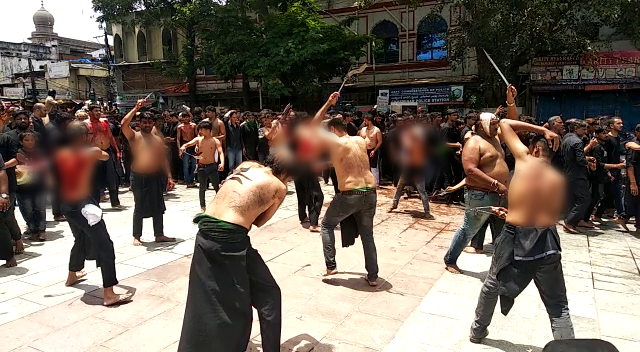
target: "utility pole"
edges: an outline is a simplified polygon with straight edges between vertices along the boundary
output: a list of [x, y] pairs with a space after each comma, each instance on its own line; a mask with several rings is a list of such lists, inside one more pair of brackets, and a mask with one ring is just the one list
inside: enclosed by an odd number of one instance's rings
[[32, 94], [32, 98], [34, 103], [37, 103], [37, 95], [35, 78], [33, 68], [32, 58], [28, 58], [28, 65], [30, 74], [31, 84]]

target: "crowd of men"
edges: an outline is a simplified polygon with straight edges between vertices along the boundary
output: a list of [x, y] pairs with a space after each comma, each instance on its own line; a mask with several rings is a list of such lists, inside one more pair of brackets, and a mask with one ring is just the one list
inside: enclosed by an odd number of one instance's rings
[[[507, 88], [506, 107], [493, 113], [472, 111], [462, 118], [454, 109], [443, 114], [422, 112], [394, 114], [340, 112], [336, 107], [340, 94], [334, 92], [314, 116], [288, 109], [279, 114], [267, 109], [259, 113], [219, 110], [211, 106], [159, 111], [148, 107], [143, 98], [124, 117], [93, 101], [74, 112], [58, 108], [52, 96], [28, 110], [3, 105], [0, 117], [0, 258], [15, 267], [15, 255], [24, 251], [23, 236], [30, 241], [46, 241], [46, 203], [50, 198], [54, 221], [68, 221], [74, 238], [66, 284], [71, 286], [84, 277], [84, 260], [95, 259], [102, 270], [105, 306], [131, 299], [112, 290], [117, 283], [114, 251], [99, 203], [109, 201], [113, 209], [122, 209], [118, 196], [120, 186], [130, 187], [134, 197], [132, 245], [142, 245], [142, 218], [153, 218], [155, 242], [174, 242], [163, 233], [164, 194], [180, 184], [187, 188], [198, 188], [201, 212], [196, 219], [199, 229], [192, 266], [180, 349], [195, 350], [225, 340], [229, 351], [245, 349], [251, 326], [251, 305], [259, 311], [264, 351], [279, 351], [281, 321], [279, 288], [259, 254], [251, 246], [247, 235], [252, 225], [261, 226], [272, 217], [284, 199], [289, 179], [295, 182], [301, 223], [309, 222], [309, 231], [321, 233], [327, 276], [338, 273], [334, 229], [340, 224], [343, 246], [353, 244], [359, 234], [363, 246], [367, 284], [378, 285], [378, 262], [373, 230], [378, 188], [387, 179], [396, 187], [390, 212], [398, 208], [402, 193], [414, 189], [422, 200], [424, 219], [434, 219], [429, 204], [435, 201], [464, 204], [465, 216], [443, 260], [448, 271], [462, 273], [456, 262], [462, 251], [482, 253], [485, 233], [490, 226], [495, 247], [492, 265], [481, 292], [469, 339], [479, 343], [485, 336], [499, 296], [504, 315], [531, 279], [535, 281], [550, 317], [555, 339], [574, 337], [560, 262], [560, 242], [555, 225], [560, 219], [566, 232], [577, 233], [579, 228], [593, 228], [611, 208], [617, 223], [627, 230], [627, 222], [640, 211], [637, 177], [640, 172], [640, 125], [636, 126], [634, 139], [623, 138], [623, 122], [618, 116], [564, 120], [556, 115], [540, 126], [530, 117], [517, 115], [515, 87]], [[334, 186], [336, 194], [320, 223], [323, 196], [319, 176]], [[14, 216], [17, 204], [27, 226], [23, 234]], [[205, 197], [210, 184], [216, 193], [208, 207]], [[210, 287], [221, 288], [212, 296]]]

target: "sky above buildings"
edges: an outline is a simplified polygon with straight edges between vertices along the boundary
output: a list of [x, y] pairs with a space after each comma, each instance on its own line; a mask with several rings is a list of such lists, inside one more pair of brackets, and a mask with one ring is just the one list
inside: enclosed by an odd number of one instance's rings
[[[95, 19], [97, 15], [92, 9], [92, 4], [91, 0], [44, 0], [44, 8], [54, 16], [55, 21], [54, 26], [54, 30], [59, 36], [82, 40], [104, 43], [103, 38], [96, 39], [93, 37], [103, 35], [104, 31], [100, 29], [98, 24]], [[35, 30], [32, 17], [35, 12], [41, 7], [41, 0], [0, 0], [5, 10], [0, 21], [0, 41], [17, 42], [25, 42], [30, 36], [31, 32]]]

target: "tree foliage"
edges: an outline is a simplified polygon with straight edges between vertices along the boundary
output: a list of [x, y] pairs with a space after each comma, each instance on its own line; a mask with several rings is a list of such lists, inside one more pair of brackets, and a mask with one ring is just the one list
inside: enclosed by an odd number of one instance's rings
[[507, 0], [444, 0], [434, 11], [438, 13], [451, 6], [462, 9], [458, 18], [454, 18], [460, 25], [449, 30], [450, 58], [456, 63], [462, 63], [471, 50], [476, 50], [480, 74], [485, 87], [487, 103], [494, 105], [501, 103], [504, 87], [482, 51], [486, 49], [511, 82], [517, 84], [517, 74], [520, 67], [529, 63], [534, 57], [564, 54], [577, 54], [596, 49], [595, 43], [606, 43], [608, 38], [598, 37], [598, 29], [605, 27], [618, 28], [631, 33], [638, 25], [637, 10], [632, 16], [636, 16], [635, 24], [623, 29], [621, 23], [623, 5], [638, 0], [523, 0], [519, 1]]
[[368, 37], [355, 35], [344, 27], [350, 23], [337, 24], [324, 22], [318, 12], [314, 0], [230, 0], [226, 2], [215, 2], [211, 0], [93, 0], [94, 9], [103, 15], [98, 20], [114, 23], [137, 24], [144, 26], [168, 26], [180, 30], [187, 38], [181, 52], [175, 59], [161, 64], [165, 73], [174, 73], [194, 83], [189, 85], [195, 89], [195, 75], [198, 68], [209, 66], [222, 79], [232, 81], [242, 74], [245, 104], [248, 108], [249, 80], [259, 82], [266, 93], [272, 96], [288, 96], [309, 95], [317, 91], [320, 86], [334, 77], [343, 75], [358, 58], [363, 56]]

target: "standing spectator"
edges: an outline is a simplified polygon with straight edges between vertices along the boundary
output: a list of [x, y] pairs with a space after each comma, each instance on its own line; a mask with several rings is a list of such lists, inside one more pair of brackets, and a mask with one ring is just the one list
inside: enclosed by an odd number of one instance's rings
[[[456, 185], [461, 180], [456, 180], [456, 175], [462, 174], [462, 164], [459, 158], [462, 147], [460, 136], [461, 131], [459, 131], [457, 127], [458, 113], [454, 110], [449, 109], [446, 114], [446, 121], [441, 125], [440, 132], [443, 141], [447, 149], [442, 158], [442, 172], [444, 176], [444, 188]], [[451, 195], [454, 201], [461, 201], [463, 197], [462, 192], [457, 192]]]
[[[185, 111], [180, 114], [181, 123], [177, 128], [177, 145], [179, 149], [184, 144], [190, 142], [196, 135], [196, 125], [191, 120], [191, 116], [189, 112]], [[187, 188], [196, 188], [195, 181], [195, 172], [196, 166], [195, 151], [195, 147], [186, 148], [186, 152], [182, 154], [184, 179], [187, 186]]]
[[[5, 211], [0, 216], [0, 222], [4, 222], [4, 227], [8, 229], [11, 238], [16, 244], [16, 253], [22, 253], [24, 249], [22, 242], [21, 232], [19, 227], [15, 218], [15, 212], [16, 192], [17, 186], [15, 169], [18, 162], [16, 158], [17, 146], [11, 138], [5, 133], [0, 134], [0, 154], [4, 162], [4, 169], [7, 177], [8, 187], [7, 186], [8, 193], [0, 193], [0, 199], [9, 199], [8, 208], [0, 209]], [[5, 201], [0, 201], [1, 205]]]
[[245, 120], [241, 125], [242, 138], [243, 146], [243, 152], [247, 160], [257, 161], [258, 159], [257, 151], [259, 138], [258, 133], [258, 124], [256, 120], [255, 115], [251, 112], [247, 112], [244, 114]]
[[596, 169], [591, 172], [589, 179], [591, 186], [591, 201], [587, 209], [583, 220], [588, 223], [591, 219], [591, 214], [596, 206], [604, 196], [604, 189], [610, 180], [611, 177], [610, 170], [617, 170], [625, 168], [625, 163], [615, 164], [607, 164], [607, 153], [604, 146], [609, 137], [605, 128], [601, 126], [599, 126], [594, 129], [594, 136], [585, 148], [585, 153], [595, 158]]
[[243, 143], [242, 134], [242, 130], [238, 121], [238, 115], [237, 111], [233, 110], [229, 112], [229, 123], [228, 128], [226, 132], [226, 145], [227, 147], [226, 152], [228, 156], [228, 163], [230, 171], [235, 169], [242, 161]]
[[[13, 223], [9, 223], [8, 218], [9, 217], [8, 210], [10, 206], [10, 200], [8, 190], [9, 186], [8, 178], [5, 169], [5, 165], [1, 155], [0, 157], [0, 260], [5, 260], [6, 262], [5, 267], [13, 267], [17, 266], [13, 244], [13, 238], [12, 234], [15, 230]], [[20, 239], [20, 245], [23, 251], [22, 241]], [[17, 230], [19, 236], [19, 227]]]
[[28, 228], [27, 233], [31, 241], [42, 241], [46, 240], [45, 232], [46, 228], [45, 210], [46, 206], [45, 181], [45, 159], [44, 155], [40, 149], [36, 147], [36, 143], [35, 132], [29, 131], [20, 133], [20, 149], [18, 149], [16, 158], [19, 162], [16, 168], [17, 178], [17, 185], [16, 194], [20, 210]]
[[200, 107], [195, 107], [193, 110], [193, 121], [196, 125], [201, 121], [205, 119], [205, 114], [204, 110]]
[[[347, 134], [350, 136], [356, 136], [358, 133], [358, 128], [356, 124], [354, 121], [353, 114], [349, 113], [345, 113], [345, 121], [347, 125]], [[358, 113], [362, 114], [361, 112]]]
[[33, 125], [34, 131], [38, 132], [42, 136], [43, 140], [43, 145], [47, 145], [47, 131], [45, 127], [45, 120], [48, 122], [47, 116], [49, 113], [44, 104], [40, 103], [35, 103], [32, 109], [33, 113], [31, 117], [31, 121]]
[[[17, 148], [20, 144], [20, 134], [29, 131], [30, 120], [28, 112], [24, 110], [20, 110], [13, 113], [13, 119], [15, 124], [15, 128], [7, 133], [7, 134], [13, 141]], [[43, 141], [40, 133], [36, 132], [35, 131], [34, 135], [39, 146], [42, 146]]]
[[[553, 116], [548, 119], [548, 121], [544, 126], [552, 131], [557, 134], [562, 138], [565, 133], [565, 129], [564, 124], [560, 116]], [[551, 161], [552, 166], [554, 166], [558, 170], [563, 170], [563, 164], [562, 153], [558, 151], [554, 156]]]
[[564, 172], [566, 177], [568, 189], [568, 202], [569, 210], [563, 226], [565, 230], [570, 233], [578, 233], [576, 226], [591, 228], [594, 226], [583, 220], [590, 203], [589, 185], [588, 178], [588, 162], [585, 156], [582, 138], [586, 133], [587, 129], [587, 125], [584, 121], [575, 119], [567, 121], [569, 132], [564, 136], [561, 147], [561, 151], [563, 155], [564, 167]]
[[[635, 216], [636, 220], [636, 229], [635, 234], [640, 235], [640, 226], [638, 226], [640, 217], [640, 198], [638, 188], [638, 182], [640, 179], [640, 150], [628, 148], [627, 151], [626, 163], [628, 181], [626, 194], [625, 196], [627, 213], [623, 215], [622, 220], [623, 220], [622, 225], [626, 228], [626, 223], [630, 218], [631, 216]], [[640, 123], [635, 128], [635, 133], [634, 138], [630, 141], [636, 145], [640, 144], [639, 140], [640, 138]]]
[[268, 110], [264, 110], [260, 112], [261, 121], [260, 119], [260, 126], [258, 130], [258, 159], [260, 163], [263, 163], [269, 153], [269, 147], [268, 140], [265, 136], [265, 130], [266, 126], [270, 126], [271, 124], [270, 115], [273, 113]]
[[179, 149], [177, 146], [177, 128], [179, 124], [178, 114], [173, 111], [169, 111], [168, 115], [168, 119], [166, 120], [164, 134], [166, 143], [170, 148], [171, 152], [170, 167], [171, 165], [172, 176], [174, 180], [180, 180], [184, 181], [184, 176], [182, 164], [182, 161], [179, 156]]
[[[616, 213], [616, 221], [624, 227], [625, 220], [623, 218], [625, 214], [622, 193], [623, 177], [620, 169], [614, 169], [610, 171], [613, 178], [605, 187], [605, 196], [596, 211], [596, 217], [601, 218], [608, 205], [614, 205]], [[622, 147], [619, 134], [623, 128], [623, 123], [622, 119], [617, 117], [606, 120], [606, 125], [609, 129], [608, 137], [605, 142], [604, 147], [606, 151], [606, 162], [609, 164], [620, 164], [621, 160], [620, 156], [622, 152]]]

